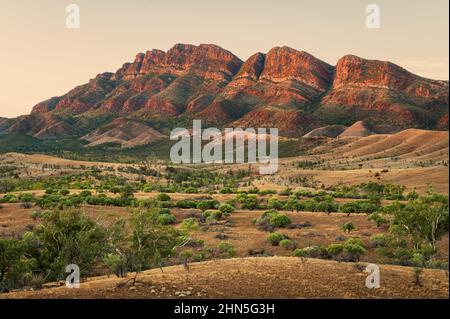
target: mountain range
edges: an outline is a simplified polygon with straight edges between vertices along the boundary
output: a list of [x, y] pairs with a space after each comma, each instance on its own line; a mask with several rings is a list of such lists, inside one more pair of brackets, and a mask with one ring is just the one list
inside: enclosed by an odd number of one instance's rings
[[137, 54], [133, 62], [126, 63], [115, 72], [101, 73], [87, 83], [76, 87], [62, 96], [53, 97], [34, 106], [31, 113], [14, 119], [0, 118], [0, 132], [4, 134], [25, 134], [42, 140], [65, 137], [84, 139], [93, 145], [114, 141], [125, 147], [148, 143], [165, 135], [173, 128], [183, 124], [190, 128], [191, 119], [202, 119], [206, 125], [222, 127], [277, 127], [283, 136], [302, 136], [314, 130], [313, 137], [326, 131], [341, 134], [348, 126], [357, 125], [357, 131], [365, 135], [370, 132], [389, 133], [408, 128], [448, 130], [449, 81], [432, 80], [415, 75], [395, 64], [388, 62], [364, 59], [353, 55], [345, 55], [333, 66], [305, 52], [286, 47], [275, 47], [266, 53], [257, 53], [244, 61], [225, 49], [213, 44], [202, 44], [197, 46], [186, 44], [177, 44], [168, 51], [153, 50]]

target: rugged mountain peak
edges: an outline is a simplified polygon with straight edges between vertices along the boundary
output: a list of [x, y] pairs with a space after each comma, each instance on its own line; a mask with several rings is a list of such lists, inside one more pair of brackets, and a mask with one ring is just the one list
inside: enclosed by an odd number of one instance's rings
[[154, 49], [146, 52], [143, 58], [142, 65], [140, 71], [140, 73], [145, 74], [151, 72], [152, 69], [156, 66], [163, 64], [166, 56], [166, 54], [163, 50]]
[[245, 78], [247, 78], [251, 80], [256, 81], [258, 80], [264, 68], [265, 60], [265, 54], [261, 53], [256, 53], [246, 60], [243, 64], [240, 70], [236, 76], [236, 79]]
[[186, 44], [177, 44], [167, 51], [165, 58], [164, 65], [174, 67], [180, 69], [185, 69], [191, 65], [190, 59], [196, 47], [197, 46]]
[[[125, 75], [123, 79], [133, 79], [141, 75], [152, 73], [167, 73], [180, 74], [188, 70], [193, 71], [213, 71], [222, 72], [228, 76], [232, 76], [237, 73], [242, 63], [242, 61], [230, 52], [216, 45], [210, 44], [202, 44], [197, 46], [186, 44], [177, 44], [166, 52], [159, 50], [152, 50], [145, 53], [139, 53], [132, 64], [124, 65], [117, 73]], [[124, 67], [126, 70], [122, 71]]]
[[214, 71], [219, 71], [224, 73], [227, 75], [232, 76], [238, 72], [242, 64], [242, 61], [232, 53], [216, 45], [210, 44], [202, 44], [195, 48], [195, 49], [190, 60], [191, 64], [197, 67], [203, 68]]
[[273, 47], [266, 55], [264, 69], [260, 77], [262, 79], [278, 82], [289, 80], [293, 80], [307, 85], [319, 91], [325, 91], [330, 84], [333, 70], [332, 66], [314, 57], [308, 53], [303, 51], [298, 51], [286, 46], [281, 47]]
[[55, 108], [61, 99], [60, 97], [53, 97], [49, 99], [39, 103], [33, 107], [31, 113], [43, 113], [48, 112], [54, 109], [56, 109]]
[[395, 64], [387, 61], [371, 60], [364, 59], [353, 55], [346, 55], [339, 60], [336, 66], [336, 73], [333, 85], [334, 88], [347, 85], [371, 87], [385, 89], [390, 89], [410, 94], [414, 94], [418, 97], [427, 98], [441, 94], [443, 89], [448, 88], [448, 84], [444, 81], [430, 80], [415, 75]]

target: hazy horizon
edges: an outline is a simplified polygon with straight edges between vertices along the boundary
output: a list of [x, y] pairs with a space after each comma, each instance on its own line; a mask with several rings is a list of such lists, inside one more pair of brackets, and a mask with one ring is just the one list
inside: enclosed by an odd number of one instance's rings
[[[449, 4], [447, 0], [435, 0], [428, 2], [418, 0], [376, 1], [346, 0], [328, 3], [309, 0], [301, 1], [288, 0], [274, 1], [230, 1], [224, 2], [199, 0], [170, 2], [137, 0], [111, 3], [105, 0], [75, 0], [71, 1], [43, 0], [38, 3], [22, 0], [11, 2], [0, 0], [0, 32], [3, 50], [0, 51], [0, 66], [3, 73], [0, 83], [2, 90], [0, 97], [0, 117], [14, 117], [29, 113], [34, 105], [53, 96], [60, 96], [77, 86], [85, 83], [99, 73], [116, 71], [123, 63], [132, 61], [137, 53], [153, 49], [161, 49], [166, 51], [176, 43], [214, 43], [230, 51], [244, 61], [255, 52], [267, 52], [272, 47], [286, 45], [298, 50], [304, 50], [333, 66], [341, 56], [352, 54], [370, 59], [387, 60], [397, 64], [415, 74], [432, 79], [448, 80], [448, 14]], [[381, 29], [368, 29], [365, 24], [366, 14], [365, 7], [371, 3], [379, 4], [381, 11]], [[65, 8], [70, 2], [79, 5], [81, 17], [81, 29], [68, 29], [65, 25], [66, 15]]]

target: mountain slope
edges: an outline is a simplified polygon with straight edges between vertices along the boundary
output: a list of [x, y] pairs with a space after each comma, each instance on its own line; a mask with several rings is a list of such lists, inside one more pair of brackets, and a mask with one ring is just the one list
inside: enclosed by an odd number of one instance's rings
[[[351, 55], [343, 56], [334, 67], [305, 52], [286, 47], [274, 47], [266, 53], [256, 53], [244, 62], [227, 50], [212, 44], [191, 45], [187, 44], [177, 44], [168, 51], [153, 50], [137, 54], [133, 62], [125, 64], [114, 73], [101, 73], [88, 82], [59, 97], [53, 97], [36, 105], [29, 116], [20, 117], [7, 131], [11, 133], [18, 132], [45, 139], [61, 136], [81, 136], [103, 125], [113, 124], [115, 119], [122, 118], [143, 120], [152, 127], [152, 123], [158, 123], [159, 130], [166, 131], [193, 118], [201, 119], [211, 125], [221, 126], [278, 127], [281, 135], [290, 136], [300, 136], [314, 129], [328, 125], [349, 125], [362, 120], [376, 133], [391, 133], [405, 128], [448, 129], [448, 81], [429, 80], [415, 75], [390, 62], [367, 60]], [[100, 125], [96, 125], [96, 118], [102, 119]]]
[[318, 109], [313, 113], [330, 123], [340, 122], [347, 125], [353, 122], [364, 119], [381, 132], [390, 132], [401, 129], [415, 127], [432, 129], [436, 127], [441, 116], [448, 112], [448, 82], [431, 80], [417, 76], [392, 63], [373, 60], [366, 60], [349, 54], [339, 60], [336, 67], [335, 75], [331, 89], [323, 98]]

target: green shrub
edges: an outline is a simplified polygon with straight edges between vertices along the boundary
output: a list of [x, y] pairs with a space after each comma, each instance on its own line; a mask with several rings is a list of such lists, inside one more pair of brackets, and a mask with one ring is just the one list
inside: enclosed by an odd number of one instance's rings
[[266, 239], [274, 246], [278, 246], [280, 243], [285, 237], [284, 235], [277, 232], [274, 232], [267, 235]]
[[19, 201], [24, 202], [22, 203], [27, 202], [31, 202], [35, 201], [35, 198], [33, 194], [27, 193], [23, 193], [19, 195]]
[[233, 205], [227, 204], [226, 203], [219, 206], [219, 211], [226, 216], [227, 216], [234, 212], [235, 211], [235, 207]]
[[354, 243], [350, 243], [346, 242], [344, 245], [343, 250], [343, 254], [345, 258], [346, 261], [350, 261], [355, 262], [359, 261], [360, 257], [365, 254], [366, 254], [366, 249], [361, 245]]
[[415, 200], [419, 198], [419, 194], [414, 190], [414, 191], [409, 192], [406, 197], [406, 198], [408, 201]]
[[167, 214], [171, 214], [171, 210], [168, 208], [160, 208], [159, 210], [159, 214], [162, 215]]
[[298, 248], [294, 250], [293, 255], [295, 257], [302, 257], [306, 258], [309, 257], [309, 252], [303, 248]]
[[256, 195], [249, 195], [244, 193], [240, 193], [237, 197], [237, 202], [241, 203], [243, 209], [245, 209], [254, 210], [259, 208], [259, 201]]
[[168, 194], [164, 193], [160, 193], [159, 195], [158, 193], [157, 200], [159, 201], [166, 202], [171, 200], [171, 198]]
[[212, 212], [210, 217], [215, 220], [221, 220], [223, 216], [223, 213], [220, 211], [214, 211]]
[[235, 192], [236, 191], [234, 191], [229, 187], [223, 187], [220, 191], [221, 194], [231, 194]]
[[197, 207], [197, 203], [195, 201], [189, 200], [181, 200], [175, 203], [178, 208], [188, 209], [189, 208], [195, 208]]
[[342, 244], [332, 244], [327, 247], [327, 251], [328, 255], [334, 259], [338, 258], [336, 257], [340, 255], [341, 255], [344, 249], [344, 245]]
[[89, 196], [93, 196], [92, 195], [91, 191], [85, 190], [84, 190], [80, 192], [79, 195], [79, 196], [84, 198]]
[[221, 255], [221, 257], [227, 258], [231, 258], [235, 256], [236, 254], [235, 246], [228, 242], [222, 242], [217, 245], [217, 247]]
[[353, 201], [345, 203], [340, 206], [340, 211], [349, 215], [353, 213], [363, 213], [370, 214], [375, 212], [379, 210], [380, 208], [379, 206], [370, 201], [367, 201], [363, 200], [364, 201], [359, 200], [360, 201]]
[[273, 197], [268, 200], [268, 207], [271, 209], [280, 210], [284, 208], [285, 203], [284, 203], [280, 200], [277, 198]]
[[296, 249], [293, 254], [296, 257], [318, 258], [324, 259], [328, 258], [328, 256], [327, 249], [321, 246], [311, 246], [303, 248], [299, 249]]
[[6, 194], [1, 198], [0, 199], [0, 203], [15, 203], [19, 201], [18, 197], [16, 195], [12, 194]]
[[292, 190], [291, 188], [287, 188], [283, 190], [278, 192], [279, 195], [286, 196], [290, 196], [292, 194]]
[[63, 190], [60, 190], [59, 194], [63, 196], [66, 196], [70, 194], [70, 191], [66, 189], [61, 189]]
[[197, 188], [193, 187], [189, 187], [185, 189], [184, 192], [190, 194], [195, 194], [199, 192]]
[[218, 201], [214, 200], [204, 200], [206, 201], [201, 201], [197, 203], [197, 208], [203, 211], [210, 209], [215, 209], [218, 207], [219, 203]]
[[181, 224], [180, 229], [184, 231], [195, 231], [199, 230], [199, 225], [197, 221], [193, 218], [185, 218]]
[[260, 218], [255, 221], [256, 226], [260, 229], [263, 230], [267, 230], [269, 231], [274, 228], [279, 227], [284, 227], [290, 224], [291, 224], [291, 220], [288, 216], [281, 214], [274, 210], [270, 210], [263, 213]]
[[170, 214], [160, 214], [157, 218], [157, 222], [162, 225], [167, 225], [172, 224], [176, 222], [176, 217], [172, 214], [168, 213]]
[[291, 219], [287, 216], [282, 214], [278, 214], [276, 215], [271, 217], [270, 221], [271, 225], [272, 225], [276, 227], [284, 227], [290, 224], [291, 224]]
[[268, 190], [262, 190], [258, 191], [258, 194], [261, 196], [263, 196], [271, 194], [276, 194], [278, 193], [274, 190], [266, 189]]
[[296, 242], [293, 241], [289, 239], [284, 239], [279, 242], [279, 246], [287, 250], [291, 250], [295, 249], [297, 245]]
[[332, 244], [328, 246], [327, 251], [328, 255], [332, 258], [336, 260], [346, 261], [357, 262], [363, 254], [366, 254], [366, 250], [364, 247], [363, 241], [357, 237], [348, 239], [344, 244]]

